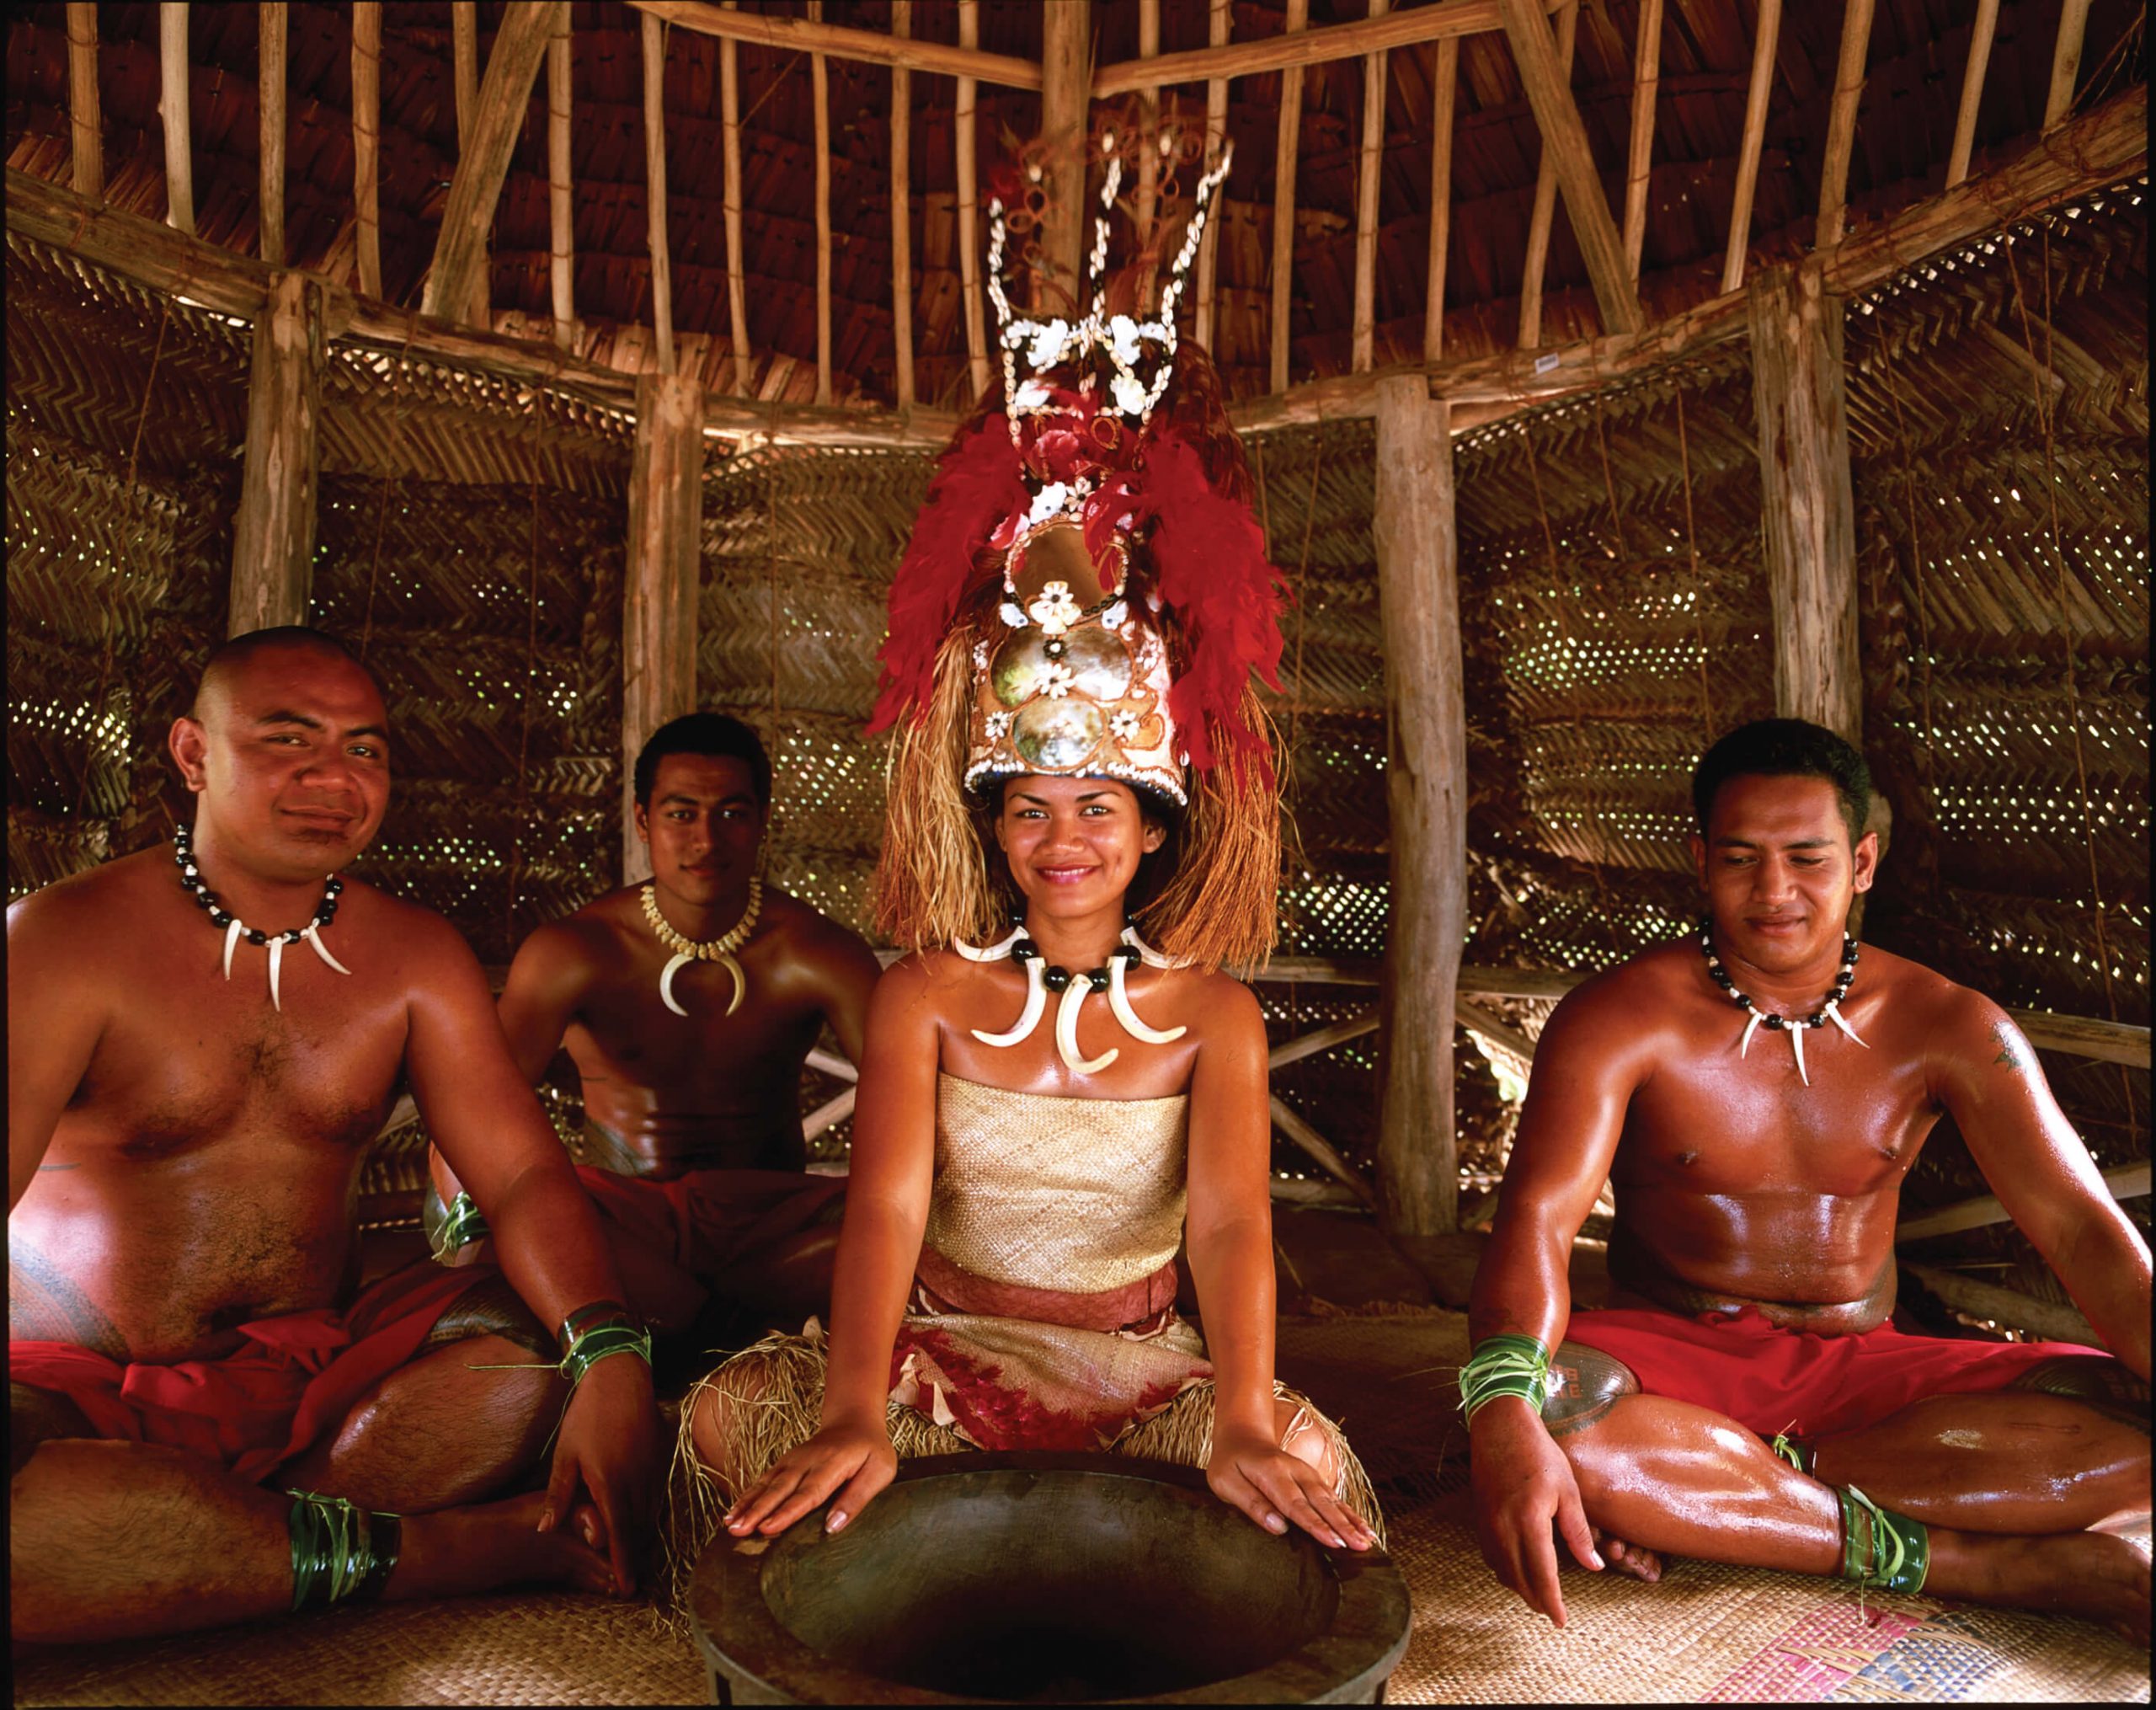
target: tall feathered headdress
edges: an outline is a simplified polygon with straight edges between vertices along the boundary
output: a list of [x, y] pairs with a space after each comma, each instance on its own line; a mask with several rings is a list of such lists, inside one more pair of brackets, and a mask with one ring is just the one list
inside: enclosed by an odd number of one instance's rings
[[894, 942], [912, 949], [1000, 937], [1005, 922], [975, 810], [1005, 778], [1025, 774], [1112, 777], [1146, 795], [1176, 826], [1173, 872], [1150, 887], [1137, 920], [1168, 959], [1245, 968], [1263, 959], [1275, 936], [1279, 812], [1267, 724], [1251, 681], [1255, 674], [1277, 690], [1282, 587], [1250, 504], [1251, 484], [1209, 362], [1177, 338], [1174, 313], [1230, 156], [1199, 179], [1185, 238], [1150, 319], [1107, 312], [1107, 227], [1129, 151], [1155, 142], [1124, 126], [1101, 138], [1105, 169], [1088, 268], [1094, 291], [1084, 318], [1024, 319], [1013, 313], [1001, 281], [1008, 224], [1003, 197], [990, 199], [990, 285], [1004, 379], [943, 452], [892, 586], [873, 733], [896, 723], [887, 830], [877, 878], [878, 923]]

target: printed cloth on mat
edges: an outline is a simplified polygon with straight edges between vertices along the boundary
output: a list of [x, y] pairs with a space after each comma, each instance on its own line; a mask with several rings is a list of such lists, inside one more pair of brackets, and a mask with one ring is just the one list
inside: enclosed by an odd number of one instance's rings
[[326, 1307], [239, 1324], [240, 1346], [224, 1358], [164, 1364], [121, 1361], [77, 1344], [49, 1341], [10, 1341], [8, 1360], [11, 1381], [61, 1394], [79, 1408], [98, 1436], [173, 1447], [215, 1460], [241, 1478], [259, 1481], [342, 1423], [356, 1403], [382, 1378], [414, 1357], [442, 1315], [468, 1291], [499, 1275], [490, 1266], [472, 1266], [446, 1270], [422, 1260], [375, 1281], [341, 1312]]
[[1886, 1323], [1858, 1334], [1828, 1335], [1776, 1327], [1753, 1306], [1732, 1312], [1705, 1312], [1694, 1318], [1653, 1309], [1614, 1309], [1573, 1313], [1565, 1339], [1599, 1350], [1629, 1366], [1646, 1393], [1693, 1403], [1723, 1413], [1763, 1436], [1786, 1431], [1812, 1438], [1865, 1428], [1928, 1395], [1990, 1392], [2007, 1387], [2030, 1368], [2061, 1355], [2100, 1356], [2100, 1350], [2059, 1342], [1993, 1343], [1906, 1334]]

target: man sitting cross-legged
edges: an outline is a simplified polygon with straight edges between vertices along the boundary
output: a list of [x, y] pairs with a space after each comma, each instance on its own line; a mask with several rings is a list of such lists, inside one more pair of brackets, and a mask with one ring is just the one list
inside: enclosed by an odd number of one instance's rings
[[[11, 1633], [18, 1643], [84, 1641], [208, 1627], [353, 1597], [419, 1598], [531, 1580], [627, 1593], [657, 1466], [648, 1336], [631, 1319], [596, 1218], [506, 1048], [477, 960], [442, 918], [336, 874], [371, 840], [386, 810], [391, 768], [383, 702], [369, 672], [328, 635], [289, 628], [245, 636], [217, 649], [168, 745], [197, 804], [190, 834], [49, 886], [8, 909]], [[413, 1267], [360, 1289], [355, 1215], [360, 1167], [402, 1080], [499, 1231], [500, 1269]], [[473, 1506], [526, 1484], [558, 1429], [546, 1489]]]
[[[1577, 1560], [1656, 1577], [1658, 1552], [1847, 1577], [1868, 1586], [2083, 1614], [2147, 1638], [2148, 1602], [2150, 1256], [2052, 1097], [2027, 1040], [1998, 1005], [1910, 961], [1844, 941], [1845, 922], [1878, 862], [1864, 762], [1845, 742], [1815, 725], [1776, 719], [1744, 727], [1714, 745], [1696, 775], [1694, 856], [1710, 916], [1700, 937], [1649, 950], [1570, 994], [1544, 1032], [1470, 1319], [1476, 1345], [1461, 1381], [1481, 1547], [1504, 1584], [1562, 1625], [1553, 1523]], [[1951, 1114], [1998, 1195], [2116, 1356], [2066, 1344], [1926, 1339], [1892, 1328], [1899, 1187], [1941, 1113]], [[1610, 1311], [1571, 1312], [1566, 1260], [1606, 1177], [1616, 1192]]]
[[[754, 730], [732, 717], [699, 712], [670, 721], [645, 743], [634, 768], [635, 819], [654, 868], [649, 884], [622, 887], [533, 932], [516, 953], [499, 1002], [503, 1023], [521, 1070], [536, 1082], [564, 1041], [581, 1079], [590, 1164], [578, 1171], [609, 1231], [632, 1305], [659, 1330], [686, 1329], [707, 1299], [790, 1329], [827, 1309], [844, 1182], [808, 1174], [798, 1100], [803, 1064], [825, 1023], [857, 1062], [878, 960], [860, 937], [756, 877], [771, 789], [771, 765]], [[485, 1253], [484, 1230], [440, 1154], [431, 1157], [426, 1221], [438, 1256]]]

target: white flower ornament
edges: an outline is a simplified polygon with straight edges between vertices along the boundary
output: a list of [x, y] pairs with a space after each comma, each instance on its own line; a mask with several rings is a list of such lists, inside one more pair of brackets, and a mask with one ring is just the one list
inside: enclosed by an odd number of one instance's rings
[[1061, 636], [1082, 614], [1082, 609], [1065, 582], [1059, 580], [1046, 582], [1040, 595], [1025, 609], [1049, 636]]

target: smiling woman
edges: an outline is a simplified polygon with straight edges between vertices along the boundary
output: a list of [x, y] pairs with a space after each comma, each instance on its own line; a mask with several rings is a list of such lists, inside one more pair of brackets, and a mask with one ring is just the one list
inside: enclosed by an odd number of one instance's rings
[[[1270, 737], [1250, 681], [1278, 661], [1279, 593], [1249, 505], [1250, 478], [1202, 357], [1150, 349], [1157, 387], [1127, 397], [1075, 382], [1112, 354], [1036, 328], [1022, 340], [1041, 370], [984, 406], [946, 453], [893, 586], [879, 724], [898, 724], [878, 890], [880, 924], [910, 953], [887, 972], [872, 1001], [830, 1330], [773, 1337], [712, 1371], [686, 1399], [676, 1464], [674, 1562], [681, 1569], [716, 1532], [776, 1534], [826, 1502], [825, 1528], [838, 1531], [892, 1480], [899, 1457], [964, 1449], [1099, 1450], [1203, 1467], [1213, 1492], [1271, 1531], [1299, 1527], [1333, 1547], [1366, 1550], [1380, 1537], [1370, 1485], [1335, 1425], [1274, 1379], [1267, 1036], [1254, 996], [1219, 965], [1261, 959], [1273, 943], [1279, 843]], [[1177, 1250], [1186, 1239], [1206, 1335], [1177, 1313]]]

